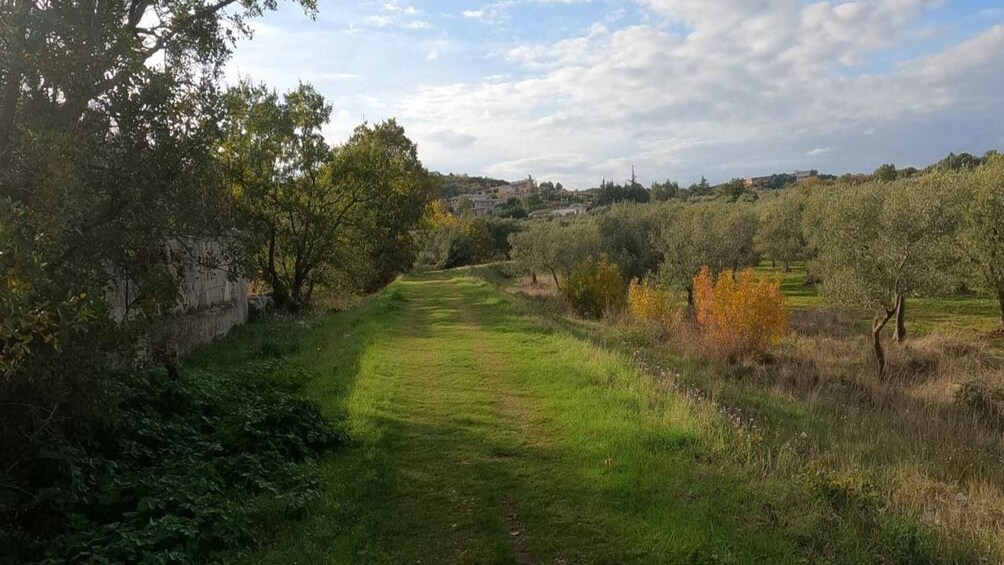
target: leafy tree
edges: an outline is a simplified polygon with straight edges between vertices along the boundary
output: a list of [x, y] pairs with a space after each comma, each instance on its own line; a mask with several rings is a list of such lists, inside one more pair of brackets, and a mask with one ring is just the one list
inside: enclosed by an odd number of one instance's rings
[[658, 276], [668, 286], [686, 291], [689, 305], [694, 305], [693, 280], [702, 267], [707, 266], [715, 275], [727, 269], [735, 271], [745, 267], [754, 266], [760, 261], [754, 245], [756, 229], [756, 216], [751, 206], [743, 204], [702, 203], [670, 208], [664, 221], [659, 242], [664, 259], [659, 269]]
[[310, 85], [302, 85], [280, 98], [276, 93], [244, 83], [228, 94], [228, 119], [224, 126], [226, 137], [221, 153], [236, 213], [243, 228], [241, 235], [247, 253], [254, 258], [257, 275], [271, 287], [277, 306], [297, 310], [308, 303], [318, 282], [351, 281], [367, 289], [366, 279], [382, 280], [414, 259], [394, 255], [397, 251], [410, 249], [409, 230], [416, 226], [432, 195], [432, 185], [417, 158], [416, 149], [393, 120], [376, 126], [361, 125], [346, 144], [332, 151], [323, 140], [321, 129], [328, 122], [331, 109]]
[[789, 192], [762, 203], [757, 207], [758, 219], [758, 227], [755, 239], [756, 248], [759, 253], [776, 261], [780, 260], [786, 272], [790, 271], [790, 265], [793, 261], [803, 258], [806, 246], [803, 230], [803, 220], [804, 198], [797, 192]]
[[221, 154], [240, 224], [247, 253], [254, 258], [257, 275], [271, 287], [276, 304], [284, 308], [298, 308], [306, 303], [313, 289], [315, 270], [332, 256], [348, 212], [363, 198], [363, 194], [343, 194], [335, 190], [331, 170], [331, 152], [320, 130], [329, 120], [331, 109], [313, 87], [304, 84], [281, 97], [264, 87], [243, 83], [230, 92], [227, 98], [228, 118], [224, 126], [225, 138]]
[[876, 311], [872, 327], [873, 344], [880, 374], [885, 373], [885, 360], [880, 333], [895, 315], [897, 340], [905, 339], [905, 310], [907, 297], [920, 292], [937, 292], [950, 288], [954, 281], [950, 274], [956, 257], [955, 251], [956, 207], [937, 183], [926, 180], [862, 186], [841, 189], [813, 203], [826, 208], [816, 216], [821, 218], [821, 226], [815, 237], [819, 250], [818, 263], [823, 278], [822, 289], [824, 296], [837, 301], [865, 306]]
[[680, 192], [680, 188], [677, 182], [668, 180], [664, 183], [653, 183], [650, 190], [651, 200], [655, 202], [664, 202], [677, 197]]
[[657, 248], [652, 244], [659, 227], [658, 209], [653, 206], [630, 204], [616, 204], [608, 211], [598, 216], [597, 221], [602, 252], [620, 268], [620, 272], [629, 280], [643, 279], [656, 270], [662, 258]]
[[[171, 257], [164, 244], [220, 236], [230, 230], [223, 187], [216, 172], [214, 152], [221, 110], [215, 81], [234, 41], [249, 32], [248, 21], [277, 6], [273, 1], [222, 2], [153, 0], [128, 2], [5, 2], [0, 5], [0, 196], [0, 222], [5, 232], [0, 241], [0, 268], [19, 288], [0, 292], [4, 318], [0, 344], [14, 336], [33, 334], [32, 357], [61, 351], [79, 370], [86, 352], [105, 352], [124, 342], [110, 337], [126, 326], [107, 325], [106, 290], [113, 281], [128, 280], [136, 290], [130, 308], [130, 327], [169, 311], [177, 296]], [[8, 316], [16, 301], [29, 315], [23, 322]], [[46, 320], [45, 329], [38, 333], [38, 320]], [[312, 12], [313, 0], [301, 3]]]
[[458, 216], [463, 217], [469, 217], [474, 215], [474, 209], [473, 204], [469, 198], [465, 195], [459, 197], [455, 206], [455, 211]]
[[517, 198], [511, 197], [503, 204], [496, 206], [494, 210], [494, 215], [501, 218], [513, 218], [517, 219], [526, 218], [528, 214], [521, 201]]
[[730, 202], [734, 202], [746, 193], [744, 179], [736, 178], [728, 182], [720, 185], [715, 188], [715, 192], [717, 197], [724, 199]]
[[747, 269], [738, 275], [728, 270], [721, 272], [716, 280], [705, 266], [695, 278], [694, 283], [696, 298], [696, 318], [704, 340], [716, 355], [727, 357], [749, 354], [763, 354], [788, 333], [788, 314], [784, 306], [784, 297], [780, 290], [780, 281], [754, 277], [753, 269]]
[[1004, 156], [991, 156], [986, 165], [948, 177], [947, 193], [961, 193], [963, 205], [961, 241], [970, 268], [985, 287], [997, 297], [1001, 311], [1001, 329], [1004, 330]]
[[703, 196], [711, 194], [713, 189], [710, 184], [703, 175], [699, 183], [690, 184], [686, 191], [688, 196]]
[[593, 222], [586, 220], [577, 220], [566, 223], [556, 220], [530, 221], [525, 230], [510, 236], [512, 250], [511, 254], [517, 271], [532, 275], [535, 281], [538, 273], [550, 273], [557, 287], [561, 286], [559, 275], [565, 276], [587, 259], [599, 255], [600, 239], [597, 227]]
[[883, 164], [878, 167], [873, 174], [873, 176], [877, 181], [890, 182], [896, 180], [898, 176], [896, 168], [894, 164]]
[[632, 179], [628, 185], [624, 186], [618, 185], [611, 182], [603, 182], [597, 192], [596, 205], [601, 206], [628, 201], [644, 203], [649, 201], [650, 197], [649, 191]]
[[945, 172], [952, 171], [957, 171], [974, 168], [986, 162], [986, 159], [981, 159], [969, 153], [963, 153], [959, 154], [951, 153], [949, 155], [931, 167], [933, 169]]
[[404, 129], [394, 119], [379, 123], [359, 125], [346, 143], [334, 150], [331, 166], [331, 175], [336, 191], [343, 194], [359, 194], [358, 201], [346, 216], [345, 243], [335, 248], [334, 260], [326, 262], [326, 271], [338, 276], [354, 271], [354, 276], [346, 278], [350, 290], [373, 292], [413, 265], [417, 251], [415, 236], [425, 209], [435, 194], [435, 185], [418, 157], [416, 145], [407, 137]]

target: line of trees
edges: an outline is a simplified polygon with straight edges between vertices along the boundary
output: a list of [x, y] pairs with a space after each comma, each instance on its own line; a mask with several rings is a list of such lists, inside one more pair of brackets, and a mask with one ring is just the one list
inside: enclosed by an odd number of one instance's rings
[[[0, 407], [1, 440], [30, 437], [65, 413], [61, 409], [81, 400], [72, 392], [94, 387], [90, 373], [131, 360], [140, 347], [156, 352], [151, 325], [174, 311], [179, 296], [178, 259], [168, 244], [212, 240], [222, 243], [210, 267], [228, 269], [232, 277], [249, 276], [269, 288], [280, 308], [305, 308], [321, 285], [351, 292], [374, 290], [413, 264], [417, 251], [414, 232], [438, 188], [417, 157], [417, 149], [395, 121], [361, 125], [342, 146], [329, 147], [322, 134], [332, 107], [307, 83], [282, 95], [248, 81], [226, 90], [219, 79], [235, 41], [250, 34], [249, 21], [278, 6], [272, 1], [131, 0], [123, 2], [44, 3], [14, 1], [0, 5], [0, 398], [26, 398], [17, 412]], [[108, 288], [125, 279], [131, 288], [126, 320], [111, 320]], [[317, 8], [313, 0], [298, 1], [310, 16]]]
[[647, 205], [617, 204], [588, 218], [532, 222], [526, 230], [512, 237], [512, 254], [517, 270], [533, 275], [546, 272], [558, 284], [588, 258], [608, 257], [628, 280], [646, 280], [677, 291], [693, 306], [693, 278], [706, 266], [713, 277], [724, 271], [736, 272], [768, 260], [785, 270], [795, 261], [807, 261], [810, 274], [805, 284], [819, 283], [821, 294], [833, 303], [860, 306], [875, 312], [872, 335], [878, 369], [885, 372], [882, 332], [892, 322], [896, 340], [906, 339], [907, 306], [910, 297], [935, 295], [967, 288], [986, 292], [998, 299], [1001, 312], [1001, 327], [1004, 331], [1004, 157], [989, 152], [987, 158], [961, 169], [934, 168], [926, 174], [884, 182], [798, 186], [753, 201], [722, 199], [692, 203], [671, 200]]

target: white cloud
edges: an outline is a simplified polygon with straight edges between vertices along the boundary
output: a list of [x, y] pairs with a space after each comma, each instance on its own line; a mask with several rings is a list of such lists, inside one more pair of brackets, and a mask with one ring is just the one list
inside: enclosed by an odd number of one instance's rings
[[[872, 169], [881, 161], [920, 165], [936, 160], [949, 151], [981, 151], [1001, 142], [1004, 125], [1004, 28], [974, 9], [966, 17], [969, 39], [923, 56], [955, 36], [944, 21], [926, 24], [925, 11], [939, 0], [642, 0], [612, 4], [595, 2], [587, 11], [595, 23], [563, 38], [555, 35], [565, 22], [555, 20], [547, 32], [531, 35], [558, 39], [519, 44], [510, 33], [537, 0], [503, 0], [448, 14], [424, 13], [408, 1], [379, 0], [347, 12], [335, 28], [286, 28], [271, 21], [253, 23], [257, 38], [246, 48], [242, 46], [230, 71], [248, 74], [282, 89], [295, 86], [297, 78], [316, 82], [339, 110], [336, 125], [327, 130], [335, 141], [348, 137], [355, 122], [397, 116], [419, 146], [424, 163], [433, 168], [520, 178], [529, 173], [583, 189], [597, 184], [601, 178], [624, 180], [634, 165], [643, 182], [672, 178], [688, 184], [705, 174], [711, 181], [812, 167], [834, 173]], [[289, 44], [297, 44], [297, 57], [286, 55]]]
[[[449, 158], [496, 174], [521, 175], [529, 165], [554, 168], [581, 187], [596, 184], [601, 177], [622, 178], [634, 163], [649, 179], [677, 175], [689, 179], [715, 174], [718, 179], [799, 167], [804, 154], [783, 148], [797, 141], [816, 142], [850, 131], [890, 131], [907, 124], [958, 112], [990, 111], [1000, 107], [1004, 81], [1004, 27], [998, 26], [941, 53], [908, 61], [882, 73], [860, 74], [853, 70], [873, 54], [900, 45], [930, 0], [883, 0], [835, 3], [824, 1], [808, 4], [787, 0], [729, 1], [642, 0], [663, 21], [612, 30], [598, 23], [578, 36], [550, 43], [514, 47], [507, 58], [531, 73], [528, 79], [426, 86], [399, 104], [398, 112], [411, 132], [420, 137], [446, 123], [478, 128], [477, 151], [433, 155], [433, 161]], [[830, 156], [829, 144], [815, 145], [804, 157]], [[687, 33], [668, 32], [667, 21], [685, 24]], [[561, 155], [560, 163], [546, 164]]]

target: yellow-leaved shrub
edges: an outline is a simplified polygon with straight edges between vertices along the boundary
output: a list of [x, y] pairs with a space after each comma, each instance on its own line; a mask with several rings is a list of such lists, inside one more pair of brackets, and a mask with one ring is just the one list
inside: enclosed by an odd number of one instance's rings
[[729, 270], [721, 272], [716, 280], [707, 267], [703, 267], [693, 281], [697, 321], [704, 341], [717, 356], [735, 356], [749, 354], [761, 354], [781, 340], [788, 332], [788, 315], [780, 289], [780, 281], [763, 277], [757, 278], [751, 269], [744, 270], [736, 276]]
[[636, 319], [668, 327], [672, 326], [676, 320], [677, 310], [673, 295], [670, 291], [658, 288], [655, 284], [633, 281], [629, 287], [628, 296], [629, 306], [631, 313]]

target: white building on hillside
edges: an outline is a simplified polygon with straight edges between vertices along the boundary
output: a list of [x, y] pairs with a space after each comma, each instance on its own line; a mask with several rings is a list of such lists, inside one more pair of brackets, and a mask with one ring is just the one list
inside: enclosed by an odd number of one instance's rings
[[475, 216], [483, 217], [491, 215], [495, 205], [500, 203], [498, 198], [480, 193], [475, 193], [459, 196], [449, 199], [449, 204], [452, 211], [459, 214], [464, 200], [470, 203], [471, 209]]

